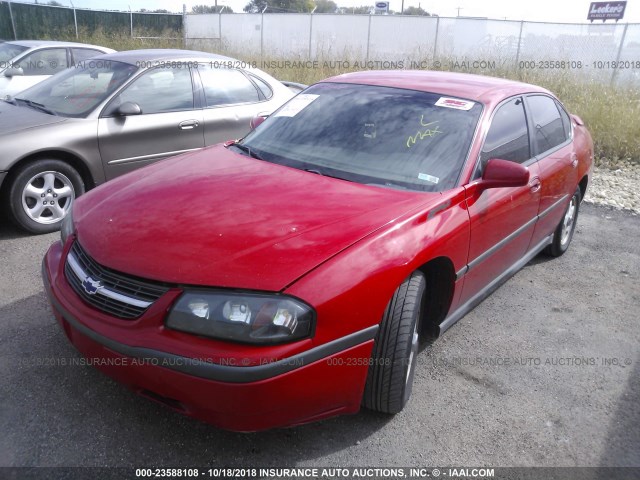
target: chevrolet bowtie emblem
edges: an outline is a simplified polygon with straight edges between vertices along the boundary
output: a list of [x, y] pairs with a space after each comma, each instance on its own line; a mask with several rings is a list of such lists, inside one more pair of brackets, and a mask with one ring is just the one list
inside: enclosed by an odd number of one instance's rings
[[87, 294], [92, 295], [96, 293], [101, 287], [102, 289], [102, 285], [100, 281], [93, 280], [92, 278], [88, 277], [82, 282], [82, 286]]

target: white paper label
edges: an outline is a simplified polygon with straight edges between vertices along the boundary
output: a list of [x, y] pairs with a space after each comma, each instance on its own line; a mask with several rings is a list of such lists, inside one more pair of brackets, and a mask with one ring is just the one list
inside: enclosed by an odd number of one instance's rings
[[287, 117], [293, 117], [305, 108], [319, 97], [319, 95], [309, 94], [300, 94], [295, 97], [288, 103], [279, 111], [275, 115], [276, 117], [280, 116]]

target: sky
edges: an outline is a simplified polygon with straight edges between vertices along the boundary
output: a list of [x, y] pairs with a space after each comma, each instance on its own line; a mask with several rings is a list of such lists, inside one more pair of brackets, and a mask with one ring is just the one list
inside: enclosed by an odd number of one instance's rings
[[[404, 0], [404, 7], [419, 6], [431, 13], [446, 17], [465, 16], [501, 19], [575, 23], [589, 23], [586, 19], [591, 0], [530, 0], [526, 1], [502, 0]], [[192, 6], [201, 4], [214, 5], [214, 0], [57, 0], [64, 5], [74, 5], [79, 8], [125, 10], [153, 9], [162, 8], [176, 12], [182, 12], [182, 7], [185, 3], [189, 12]], [[623, 22], [640, 23], [640, 0], [628, 0]], [[240, 12], [249, 0], [218, 0], [218, 5], [229, 5], [235, 12]], [[374, 4], [375, 0], [333, 0], [340, 6], [348, 7]], [[401, 10], [402, 0], [390, 0], [390, 9], [397, 11]], [[44, 4], [47, 0], [39, 0]], [[24, 3], [34, 3], [32, 0]]]

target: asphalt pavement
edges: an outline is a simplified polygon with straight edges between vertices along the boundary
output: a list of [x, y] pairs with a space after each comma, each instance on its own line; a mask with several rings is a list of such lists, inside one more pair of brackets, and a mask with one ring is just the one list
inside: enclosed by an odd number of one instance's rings
[[[229, 433], [186, 417], [137, 396], [89, 366], [67, 364], [80, 357], [55, 322], [42, 289], [39, 264], [46, 250], [59, 235], [27, 236], [2, 220], [0, 231], [0, 466], [112, 466], [125, 467], [234, 465], [244, 467], [473, 465], [498, 466], [640, 466], [640, 216], [584, 204], [571, 249], [560, 259], [536, 258], [420, 355], [412, 398], [406, 409], [394, 417], [364, 411], [300, 427], [250, 434]], [[67, 366], [55, 365], [66, 358]]]

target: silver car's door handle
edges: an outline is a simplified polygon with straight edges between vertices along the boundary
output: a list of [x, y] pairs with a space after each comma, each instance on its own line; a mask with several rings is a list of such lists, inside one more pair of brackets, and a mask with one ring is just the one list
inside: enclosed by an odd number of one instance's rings
[[178, 126], [181, 130], [189, 130], [195, 128], [199, 126], [199, 122], [196, 120], [186, 120], [181, 122], [180, 122]]

